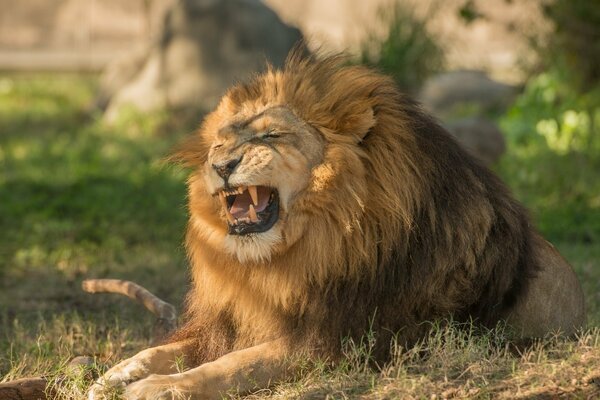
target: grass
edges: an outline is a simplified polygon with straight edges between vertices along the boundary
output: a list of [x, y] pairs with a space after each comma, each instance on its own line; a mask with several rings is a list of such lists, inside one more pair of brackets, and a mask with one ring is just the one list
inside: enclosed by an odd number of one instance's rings
[[473, 335], [471, 330], [451, 324], [444, 326], [436, 325], [429, 336], [412, 349], [395, 348], [391, 362], [378, 371], [364, 366], [368, 348], [354, 348], [349, 354], [346, 362], [333, 369], [316, 366], [307, 369], [298, 381], [280, 385], [271, 390], [254, 393], [249, 399], [347, 399], [351, 398], [372, 399], [446, 399], [450, 398], [505, 399], [558, 398], [557, 396], [576, 398], [597, 398], [600, 394], [600, 330], [596, 329], [581, 335], [575, 342], [557, 338], [550, 338], [525, 350], [516, 350], [504, 341], [504, 334], [501, 328], [482, 334]]
[[[161, 161], [190, 127], [177, 125], [164, 114], [143, 117], [130, 113], [113, 126], [105, 126], [99, 117], [87, 111], [96, 86], [95, 77], [76, 75], [0, 75], [0, 382], [26, 376], [67, 374], [69, 379], [58, 382], [64, 398], [81, 398], [91, 374], [150, 345], [153, 317], [128, 300], [109, 295], [91, 295], [81, 292], [80, 283], [83, 278], [100, 277], [132, 279], [180, 307], [187, 283], [186, 263], [182, 244], [186, 218], [184, 172]], [[332, 369], [322, 364], [307, 366], [299, 379], [253, 395], [249, 398], [358, 398], [375, 399], [398, 398], [589, 398], [600, 397], [600, 270], [600, 151], [563, 148], [549, 145], [541, 134], [530, 139], [524, 132], [535, 132], [539, 120], [550, 116], [535, 114], [530, 102], [518, 105], [499, 119], [508, 135], [510, 151], [495, 168], [523, 202], [529, 207], [540, 230], [573, 264], [586, 292], [590, 329], [573, 342], [552, 338], [520, 353], [503, 343], [501, 330], [478, 336], [452, 326], [440, 326], [415, 349], [397, 349], [391, 363], [377, 370], [368, 367], [368, 350], [360, 346], [349, 347], [347, 361]], [[66, 365], [76, 355], [93, 355], [101, 365], [74, 369]]]
[[88, 277], [109, 277], [135, 280], [168, 301], [180, 304], [186, 285], [186, 266], [182, 243], [186, 218], [184, 173], [161, 162], [178, 140], [184, 128], [167, 124], [163, 115], [141, 118], [131, 114], [112, 127], [105, 126], [96, 115], [90, 116], [86, 109], [95, 91], [95, 78], [90, 76], [63, 75], [51, 76], [9, 75], [0, 77], [0, 373], [4, 381], [19, 376], [46, 373], [74, 354], [96, 355], [101, 359], [114, 360], [148, 345], [151, 335], [152, 318], [128, 300], [108, 295], [88, 295], [80, 289], [81, 279]]

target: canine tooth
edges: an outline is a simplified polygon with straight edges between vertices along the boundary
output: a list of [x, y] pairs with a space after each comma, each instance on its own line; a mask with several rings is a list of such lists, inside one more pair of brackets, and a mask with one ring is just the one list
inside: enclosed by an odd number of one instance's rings
[[229, 223], [233, 225], [235, 223], [235, 219], [234, 218], [228, 210], [226, 208], [225, 213]]
[[248, 189], [248, 191], [252, 200], [252, 201], [256, 207], [258, 204], [258, 200], [257, 187], [255, 186], [249, 186]]
[[250, 203], [249, 209], [250, 221], [254, 223], [259, 221], [258, 220], [257, 214], [253, 205], [251, 204]]
[[230, 224], [233, 224], [234, 220], [228, 209], [227, 201], [226, 201], [224, 192], [219, 192], [219, 197], [220, 201], [225, 213], [226, 217]]
[[225, 194], [223, 192], [219, 192], [219, 199], [223, 208], [226, 210], [227, 210], [227, 203], [225, 198]]

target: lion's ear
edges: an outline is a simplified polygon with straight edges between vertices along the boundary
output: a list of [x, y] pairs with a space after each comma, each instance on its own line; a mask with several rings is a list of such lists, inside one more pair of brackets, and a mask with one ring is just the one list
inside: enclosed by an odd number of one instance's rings
[[360, 110], [355, 110], [342, 120], [343, 125], [340, 130], [345, 133], [354, 137], [357, 144], [360, 144], [367, 135], [371, 129], [376, 123], [376, 119], [372, 107]]

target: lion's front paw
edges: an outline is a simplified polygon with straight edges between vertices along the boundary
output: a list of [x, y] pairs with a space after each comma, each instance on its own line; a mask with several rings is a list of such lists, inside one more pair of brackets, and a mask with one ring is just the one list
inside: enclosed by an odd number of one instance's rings
[[124, 398], [128, 400], [186, 400], [190, 398], [190, 392], [181, 384], [180, 380], [173, 376], [165, 375], [151, 375], [146, 378], [133, 383], [129, 385], [125, 388]]
[[111, 400], [119, 397], [123, 390], [125, 385], [124, 383], [121, 385], [111, 385], [107, 384], [103, 381], [99, 380], [93, 385], [92, 385], [88, 391], [88, 400]]
[[133, 357], [120, 363], [108, 371], [101, 377], [97, 381], [88, 391], [88, 400], [105, 400], [117, 398], [127, 384], [131, 383], [148, 375], [148, 369], [140, 362]]

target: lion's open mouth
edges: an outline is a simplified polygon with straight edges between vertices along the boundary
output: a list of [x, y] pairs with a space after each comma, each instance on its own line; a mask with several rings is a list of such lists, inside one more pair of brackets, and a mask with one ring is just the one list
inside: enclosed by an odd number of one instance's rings
[[279, 197], [276, 189], [264, 186], [241, 186], [236, 188], [226, 189], [219, 192], [219, 197], [227, 218], [229, 231], [230, 234], [242, 235], [267, 231], [275, 224], [278, 219], [279, 213]]

